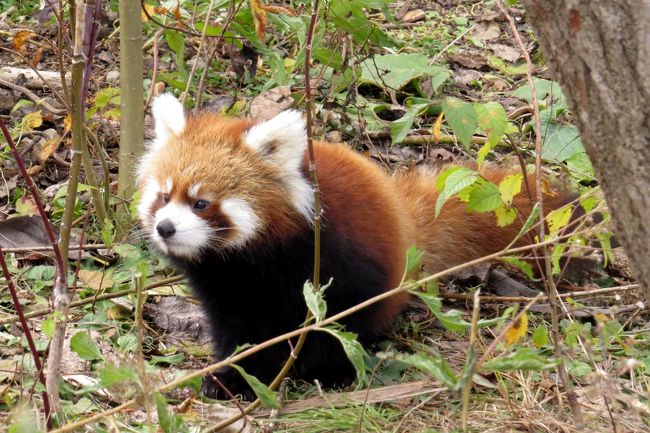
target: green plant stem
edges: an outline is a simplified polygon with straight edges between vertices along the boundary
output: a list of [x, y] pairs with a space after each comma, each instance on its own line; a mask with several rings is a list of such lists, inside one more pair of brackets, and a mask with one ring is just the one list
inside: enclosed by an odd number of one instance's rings
[[[69, 305], [70, 308], [74, 308], [98, 302], [98, 301], [107, 300], [129, 295], [135, 293], [135, 287], [114, 292], [99, 294], [95, 296], [72, 302]], [[185, 279], [183, 276], [175, 276], [149, 284], [145, 287], [145, 291], [151, 290], [158, 287], [179, 282]], [[47, 308], [29, 312], [24, 314], [25, 319], [29, 319], [46, 316], [52, 313], [52, 309]], [[20, 318], [16, 315], [13, 315], [0, 319], [0, 326], [14, 322]]]
[[[537, 198], [539, 205], [539, 239], [545, 239], [545, 220], [543, 204], [543, 193], [541, 167], [542, 143], [542, 130], [541, 119], [536, 91], [531, 91], [531, 104], [533, 108], [533, 116], [535, 128], [535, 155]], [[564, 361], [564, 356], [561, 344], [561, 338], [557, 308], [557, 288], [553, 279], [551, 259], [546, 245], [540, 245], [545, 267], [545, 276], [544, 280], [547, 291], [551, 312], [552, 330], [555, 356], [560, 360]], [[564, 388], [565, 394], [572, 412], [575, 424], [581, 430], [584, 425], [583, 417], [577, 398], [567, 374], [565, 366], [563, 361], [557, 367], [558, 376]], [[532, 73], [534, 66], [527, 50], [520, 36], [515, 22], [501, 0], [496, 0], [497, 5], [507, 20], [514, 37], [527, 64], [526, 78], [530, 88], [535, 89]]]
[[[397, 294], [422, 287], [427, 283], [456, 273], [464, 269], [499, 258], [500, 256], [533, 250], [542, 245], [548, 245], [556, 243], [558, 239], [550, 239], [537, 243], [514, 248], [505, 249], [495, 253], [478, 258], [415, 281], [408, 282], [398, 287], [378, 295], [323, 320], [273, 338], [244, 350], [235, 355], [199, 370], [195, 371], [157, 388], [154, 392], [163, 392], [168, 391], [190, 380], [201, 377], [223, 367], [231, 365], [257, 352], [305, 333], [318, 330], [325, 326], [340, 320], [367, 307]], [[114, 408], [64, 426], [52, 431], [51, 433], [63, 433], [68, 432], [126, 409], [135, 404], [137, 400], [132, 399]], [[521, 314], [527, 311], [542, 295], [541, 293], [535, 298], [522, 310]], [[493, 342], [494, 347], [503, 337], [505, 331]], [[583, 233], [573, 232], [570, 236], [579, 235]], [[517, 320], [522, 316], [518, 315], [513, 321]], [[483, 357], [478, 363], [483, 363]], [[570, 237], [567, 235], [559, 239]]]
[[108, 197], [109, 193], [108, 189], [105, 189], [104, 194], [101, 193], [100, 186], [95, 173], [87, 144], [86, 136], [87, 128], [84, 123], [82, 131], [83, 136], [82, 143], [82, 156], [85, 173], [86, 182], [91, 186], [91, 195], [94, 208], [102, 228], [106, 225], [109, 220], [108, 214], [105, 205], [104, 196]]
[[[0, 245], [0, 266], [5, 279], [7, 282], [10, 295], [24, 334], [34, 361], [34, 365], [36, 368], [39, 380], [44, 387], [46, 386], [46, 380], [37, 350], [28, 324], [19, 299], [4, 257], [4, 252]], [[44, 412], [48, 430], [51, 428], [51, 415], [50, 400], [46, 389], [42, 393]]]
[[[314, 290], [318, 290], [320, 286], [320, 233], [322, 212], [320, 200], [320, 194], [313, 142], [312, 121], [312, 107], [313, 103], [310, 80], [311, 74], [311, 52], [313, 37], [317, 22], [319, 7], [319, 0], [314, 0], [306, 41], [305, 58], [305, 85], [306, 117], [306, 130], [309, 161], [309, 168], [314, 196], [314, 247], [313, 282]], [[269, 386], [270, 390], [275, 390], [289, 372], [296, 360], [303, 347], [307, 337], [307, 331], [299, 334], [296, 344], [279, 372]], [[258, 397], [254, 402], [245, 408], [243, 412], [221, 422], [209, 429], [205, 433], [217, 432], [240, 419], [247, 414], [251, 412], [262, 403]], [[314, 318], [308, 308], [304, 323], [304, 327]]]
[[[139, 2], [131, 0], [119, 0], [120, 33], [120, 81], [121, 103], [120, 132], [118, 182], [118, 196], [128, 202], [135, 190], [135, 165], [144, 148], [143, 141], [144, 128], [143, 73], [143, 48], [141, 6]], [[116, 226], [120, 233], [126, 232], [131, 226], [131, 220], [128, 206], [119, 206], [116, 215]]]

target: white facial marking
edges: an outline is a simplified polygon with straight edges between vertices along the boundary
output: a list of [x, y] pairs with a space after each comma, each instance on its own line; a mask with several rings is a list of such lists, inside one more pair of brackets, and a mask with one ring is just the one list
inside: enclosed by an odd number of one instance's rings
[[142, 192], [138, 206], [138, 214], [140, 221], [145, 222], [150, 218], [150, 211], [151, 207], [158, 198], [158, 194], [161, 190], [161, 189], [157, 182], [151, 179], [149, 179], [144, 185], [141, 190]]
[[305, 122], [300, 112], [293, 110], [288, 110], [282, 112], [275, 117], [252, 127], [244, 136], [243, 141], [248, 147], [257, 152], [263, 158], [282, 169], [292, 205], [299, 212], [311, 223], [313, 219], [314, 196], [311, 185], [304, 176], [301, 169], [307, 145], [306, 127]]
[[168, 177], [165, 184], [165, 191], [166, 193], [170, 193], [172, 191], [173, 185], [173, 181], [171, 177]]
[[[194, 258], [205, 248], [209, 246], [213, 235], [213, 229], [208, 225], [206, 221], [196, 215], [188, 205], [174, 202], [171, 202], [156, 212], [154, 225], [151, 230], [152, 238], [156, 244], [166, 254], [188, 258]], [[163, 239], [156, 230], [157, 225], [164, 220], [169, 220], [173, 225], [175, 230], [174, 234], [166, 239]]]
[[152, 143], [152, 151], [163, 147], [172, 136], [179, 136], [184, 130], [186, 123], [183, 106], [172, 94], [166, 93], [155, 98], [152, 104], [152, 112], [155, 123], [155, 129], [156, 137]]
[[195, 183], [190, 186], [187, 193], [190, 198], [194, 199], [198, 199], [199, 197], [198, 193], [199, 193], [201, 187], [201, 183]]
[[229, 238], [231, 245], [237, 247], [243, 245], [254, 237], [259, 228], [259, 219], [249, 204], [245, 200], [235, 198], [224, 200], [221, 204], [221, 211], [228, 216], [237, 231], [236, 237], [230, 236]]

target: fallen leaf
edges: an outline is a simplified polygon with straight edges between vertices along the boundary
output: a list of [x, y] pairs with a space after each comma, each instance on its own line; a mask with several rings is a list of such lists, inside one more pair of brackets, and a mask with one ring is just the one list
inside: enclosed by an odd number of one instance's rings
[[501, 44], [490, 44], [489, 48], [493, 51], [494, 55], [506, 61], [513, 63], [517, 61], [521, 56], [521, 51], [510, 46]]
[[500, 34], [500, 29], [498, 23], [494, 21], [487, 22], [482, 22], [476, 25], [476, 26], [472, 32], [472, 36], [477, 39], [484, 40], [490, 40], [497, 39]]
[[415, 10], [411, 10], [406, 13], [401, 19], [402, 22], [407, 23], [416, 22], [424, 19], [426, 16], [425, 12], [421, 9], [417, 9]]
[[33, 199], [29, 194], [26, 194], [16, 201], [16, 211], [19, 215], [26, 216], [34, 216], [38, 214], [38, 209]]
[[61, 141], [61, 137], [54, 137], [49, 139], [41, 141], [38, 146], [39, 148], [37, 154], [38, 160], [42, 163], [46, 161], [57, 149]]
[[42, 57], [42, 52], [43, 52], [42, 48], [38, 48], [34, 54], [30, 62], [30, 66], [35, 69], [37, 69], [36, 68]]
[[506, 346], [509, 346], [521, 340], [526, 334], [528, 327], [528, 320], [527, 315], [525, 312], [520, 318], [520, 319], [511, 324], [505, 334], [506, 340]]
[[22, 120], [22, 126], [25, 131], [30, 131], [37, 128], [41, 126], [43, 122], [43, 118], [40, 110], [38, 111], [29, 113], [24, 116]]
[[34, 37], [36, 36], [36, 33], [30, 30], [19, 30], [14, 36], [12, 40], [12, 45], [15, 50], [20, 52], [24, 52], [26, 43]]
[[[79, 278], [86, 286], [92, 289], [97, 292], [107, 288], [112, 287], [113, 283], [112, 279], [109, 274], [105, 272], [97, 270], [90, 270], [80, 269], [78, 272]], [[76, 257], [73, 254], [72, 257]]]

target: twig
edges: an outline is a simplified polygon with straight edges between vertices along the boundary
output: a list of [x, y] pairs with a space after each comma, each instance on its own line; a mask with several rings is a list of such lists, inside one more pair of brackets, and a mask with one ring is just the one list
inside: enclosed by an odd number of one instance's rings
[[[38, 373], [39, 380], [44, 387], [46, 386], [46, 380], [40, 360], [29, 326], [27, 322], [14, 285], [4, 257], [4, 251], [0, 245], [0, 265], [8, 287], [17, 316], [20, 322], [31, 353], [34, 361], [34, 365]], [[51, 413], [50, 402], [47, 390], [43, 390], [42, 393], [45, 417], [47, 423], [48, 431], [51, 427]]]
[[[74, 308], [95, 303], [102, 300], [108, 300], [132, 294], [135, 292], [135, 288], [132, 288], [108, 293], [99, 294], [95, 296], [72, 302], [69, 305], [70, 308]], [[175, 276], [149, 284], [145, 289], [145, 291], [151, 290], [158, 287], [179, 282], [183, 280], [184, 276]], [[30, 319], [45, 316], [52, 313], [52, 309], [47, 308], [29, 312], [24, 314], [26, 319]], [[0, 325], [3, 325], [14, 322], [19, 318], [15, 314], [7, 317], [0, 319]]]
[[[320, 230], [322, 213], [320, 199], [320, 194], [313, 142], [312, 125], [312, 100], [310, 79], [311, 75], [311, 48], [319, 11], [319, 0], [313, 1], [310, 23], [307, 34], [305, 49], [305, 90], [306, 112], [306, 130], [309, 161], [309, 167], [314, 195], [314, 256], [313, 275], [312, 279], [314, 290], [319, 290], [320, 284]], [[276, 376], [268, 387], [272, 390], [278, 387], [295, 362], [306, 340], [307, 332], [301, 332], [298, 336], [298, 340], [292, 349], [280, 372]], [[216, 432], [236, 421], [246, 414], [253, 410], [262, 403], [259, 398], [245, 409], [244, 414], [239, 414], [219, 423], [204, 433]], [[313, 317], [308, 308], [303, 329], [304, 330]]]
[[152, 75], [148, 93], [144, 106], [145, 111], [150, 103], [153, 97], [156, 84], [158, 66], [159, 46], [159, 40], [165, 30], [161, 28], [154, 34], [153, 39], [153, 46], [152, 50], [153, 58]]
[[[620, 292], [624, 292], [639, 289], [638, 283], [624, 286], [597, 289], [564, 293], [558, 295], [559, 298], [581, 298], [615, 294]], [[479, 297], [481, 302], [514, 303], [529, 302], [536, 298], [539, 301], [544, 301], [548, 300], [548, 296], [546, 295], [539, 297], [507, 296], [498, 296], [484, 295]], [[474, 298], [474, 294], [470, 293], [465, 294], [459, 293], [440, 293], [438, 296], [443, 299], [463, 300], [467, 301]]]
[[[460, 264], [416, 281], [408, 282], [398, 287], [378, 295], [320, 321], [286, 333], [248, 348], [232, 356], [213, 364], [185, 375], [157, 388], [154, 392], [164, 392], [177, 387], [190, 380], [198, 378], [239, 361], [253, 354], [287, 340], [319, 329], [381, 301], [397, 294], [422, 287], [428, 282], [451, 275], [469, 267], [493, 260], [503, 255], [524, 252], [541, 246], [555, 243], [557, 239], [543, 241], [529, 245], [507, 249]], [[116, 407], [64, 426], [52, 431], [51, 433], [61, 433], [68, 432], [128, 408], [135, 404], [136, 400], [132, 399]], [[518, 320], [538, 299], [534, 298], [520, 313], [514, 320]], [[499, 340], [505, 335], [505, 330], [493, 343], [492, 349], [486, 352], [484, 357], [493, 350]]]
[[[202, 31], [198, 49], [197, 50], [196, 59], [192, 66], [190, 73], [187, 80], [186, 86], [182, 94], [180, 95], [179, 100], [182, 103], [184, 103], [187, 96], [199, 62], [201, 53], [205, 44], [206, 36], [210, 18], [214, 4], [214, 0], [210, 0], [210, 3], [207, 12], [205, 20], [204, 27]], [[207, 69], [209, 65], [205, 64], [205, 69]]]
[[461, 413], [461, 429], [465, 432], [467, 432], [470, 394], [473, 382], [473, 377], [478, 366], [476, 362], [476, 341], [478, 337], [478, 322], [480, 314], [480, 289], [474, 293], [473, 300], [473, 305], [471, 326], [470, 330], [469, 349], [466, 359], [466, 366], [467, 370], [463, 376], [465, 382], [461, 392], [461, 400], [462, 404]]
[[22, 86], [17, 85], [7, 81], [0, 79], [0, 85], [21, 92], [35, 103], [53, 114], [58, 115], [62, 115], [66, 113], [65, 109], [56, 108], [49, 104], [45, 99], [40, 97], [28, 89]]
[[[53, 251], [53, 246], [35, 246], [31, 247], [27, 246], [28, 247], [18, 247], [4, 248], [4, 253], [23, 253], [40, 252], [44, 252]], [[69, 250], [95, 250], [109, 248], [106, 244], [85, 244], [83, 245], [74, 245], [69, 247]]]
[[[535, 159], [537, 190], [537, 200], [539, 204], [539, 238], [544, 239], [545, 228], [544, 217], [541, 165], [542, 144], [541, 137], [541, 120], [536, 92], [532, 74], [534, 66], [517, 29], [515, 21], [501, 0], [496, 0], [497, 5], [507, 20], [514, 37], [527, 64], [526, 79], [531, 90], [531, 102], [533, 109], [533, 115], [536, 133], [535, 138], [536, 161]], [[559, 360], [563, 360], [563, 354], [557, 308], [557, 290], [552, 275], [552, 264], [545, 244], [541, 248], [544, 259], [546, 277], [545, 282], [548, 289], [548, 297], [551, 308], [551, 317], [554, 346], [554, 351]], [[576, 426], [582, 430], [584, 423], [581, 410], [575, 393], [568, 378], [564, 363], [559, 363], [557, 370], [573, 415]]]

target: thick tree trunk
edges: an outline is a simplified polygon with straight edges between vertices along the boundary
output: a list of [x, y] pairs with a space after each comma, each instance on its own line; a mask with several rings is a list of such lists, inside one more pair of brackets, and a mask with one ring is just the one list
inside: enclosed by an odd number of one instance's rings
[[633, 0], [523, 0], [529, 19], [537, 34], [545, 57], [562, 87], [577, 120], [583, 142], [593, 164], [615, 222], [617, 235], [625, 250], [633, 267], [632, 271], [643, 288], [646, 302], [650, 302], [650, 171], [650, 2]]

